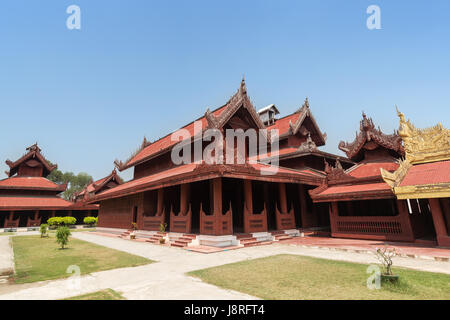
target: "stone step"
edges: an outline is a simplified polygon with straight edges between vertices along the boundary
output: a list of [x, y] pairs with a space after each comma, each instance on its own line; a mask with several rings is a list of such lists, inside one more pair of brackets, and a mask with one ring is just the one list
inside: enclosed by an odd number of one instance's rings
[[259, 241], [255, 238], [252, 237], [248, 238], [239, 239], [241, 244], [252, 243], [257, 242]]
[[248, 243], [244, 244], [244, 247], [251, 247], [256, 246], [269, 245], [273, 243], [272, 241], [255, 241], [257, 242]]
[[236, 239], [241, 240], [239, 239], [251, 238], [253, 237], [252, 234], [237, 234], [235, 235]]
[[171, 243], [170, 246], [178, 247], [183, 248], [187, 246], [187, 245], [183, 243], [179, 243], [175, 242], [173, 243]]
[[0, 284], [8, 284], [9, 282], [9, 276], [0, 276]]
[[279, 241], [283, 240], [292, 239], [293, 237], [289, 235], [285, 234], [277, 234], [279, 235], [275, 235], [275, 240]]

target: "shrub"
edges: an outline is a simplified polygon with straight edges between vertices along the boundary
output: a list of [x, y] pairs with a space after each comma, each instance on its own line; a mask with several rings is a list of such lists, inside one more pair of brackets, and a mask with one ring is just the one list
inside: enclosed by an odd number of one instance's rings
[[76, 223], [76, 218], [68, 216], [64, 217], [55, 217], [49, 218], [47, 222], [49, 226], [60, 226], [64, 225], [67, 226], [72, 225]]
[[88, 225], [91, 226], [97, 225], [98, 221], [98, 218], [96, 217], [86, 217], [83, 219], [83, 223]]
[[52, 217], [47, 220], [47, 224], [50, 226], [57, 226], [61, 224], [62, 220], [62, 218], [60, 217]]
[[69, 216], [67, 216], [62, 218], [62, 223], [66, 226], [74, 225], [76, 222], [76, 218]]
[[69, 241], [69, 237], [71, 234], [70, 230], [68, 227], [64, 226], [62, 227], [58, 227], [56, 234], [57, 242], [58, 243], [60, 244], [62, 249], [64, 249], [66, 245], [67, 245]]
[[47, 231], [48, 233], [48, 225], [46, 224], [41, 224], [40, 226], [40, 230], [41, 238], [48, 236]]

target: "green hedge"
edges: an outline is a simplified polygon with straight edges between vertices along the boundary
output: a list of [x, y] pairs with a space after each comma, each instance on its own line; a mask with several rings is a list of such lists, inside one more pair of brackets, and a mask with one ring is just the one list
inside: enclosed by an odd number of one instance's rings
[[74, 225], [76, 222], [76, 218], [69, 216], [65, 216], [67, 217], [53, 217], [48, 219], [47, 224], [50, 226], [65, 226]]
[[88, 225], [93, 226], [97, 224], [98, 222], [98, 218], [96, 217], [85, 217], [83, 221], [83, 223]]

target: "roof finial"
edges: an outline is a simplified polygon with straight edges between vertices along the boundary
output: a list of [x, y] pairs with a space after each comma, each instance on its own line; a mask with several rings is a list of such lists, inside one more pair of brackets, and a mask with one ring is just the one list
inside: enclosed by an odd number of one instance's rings
[[241, 93], [246, 94], [247, 89], [246, 91], [245, 77], [245, 74], [244, 74], [241, 82], [240, 89]]
[[309, 108], [309, 102], [308, 97], [306, 97], [304, 102], [304, 106], [308, 108]]

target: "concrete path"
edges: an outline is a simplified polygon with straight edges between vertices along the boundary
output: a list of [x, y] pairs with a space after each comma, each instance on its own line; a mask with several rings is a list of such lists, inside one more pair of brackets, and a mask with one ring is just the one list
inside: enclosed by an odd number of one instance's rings
[[14, 272], [14, 256], [12, 248], [10, 242], [10, 236], [0, 236], [0, 276], [4, 276], [15, 273]]
[[[211, 254], [205, 254], [190, 252], [182, 249], [101, 236], [87, 233], [74, 233], [73, 237], [148, 258], [158, 262], [140, 267], [118, 269], [94, 273], [80, 277], [79, 284], [72, 279], [49, 281], [24, 285], [13, 285], [0, 287], [0, 299], [59, 299], [110, 288], [122, 293], [127, 299], [256, 299], [241, 293], [223, 289], [204, 283], [199, 280], [185, 275], [186, 272], [245, 260], [285, 253], [370, 264], [378, 262], [373, 254], [325, 250], [317, 248], [305, 248], [297, 246], [277, 244], [233, 250]], [[450, 274], [450, 264], [445, 262], [397, 257], [394, 265], [421, 270], [446, 273]]]

